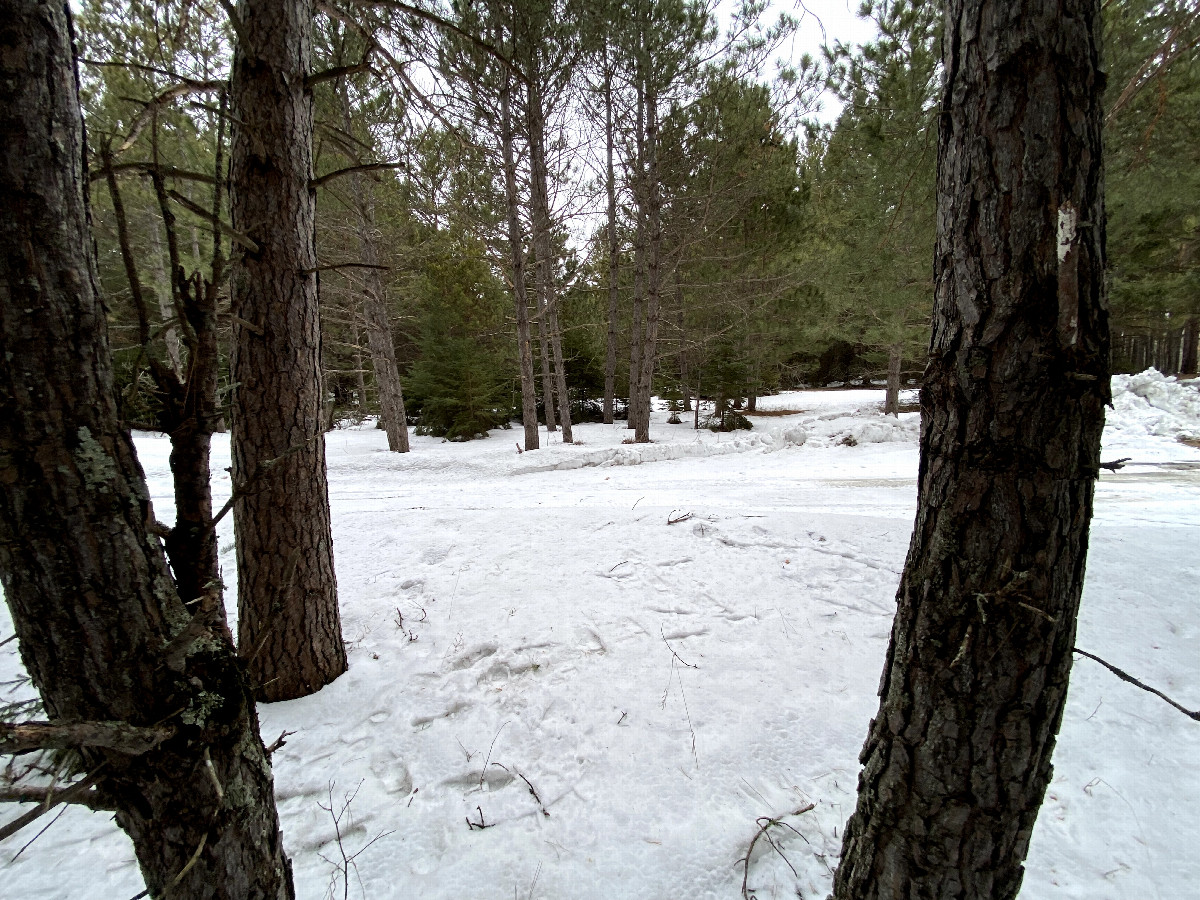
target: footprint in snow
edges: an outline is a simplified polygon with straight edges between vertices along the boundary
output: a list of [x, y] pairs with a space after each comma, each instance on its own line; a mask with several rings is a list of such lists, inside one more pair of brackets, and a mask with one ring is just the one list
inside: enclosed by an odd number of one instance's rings
[[472, 704], [464, 701], [456, 701], [443, 711], [427, 716], [416, 716], [411, 720], [411, 724], [414, 729], [422, 729], [430, 725], [437, 720], [451, 717], [462, 711], [470, 708]]
[[482, 660], [495, 654], [499, 647], [492, 643], [478, 645], [467, 650], [454, 659], [448, 666], [452, 672], [469, 668]]

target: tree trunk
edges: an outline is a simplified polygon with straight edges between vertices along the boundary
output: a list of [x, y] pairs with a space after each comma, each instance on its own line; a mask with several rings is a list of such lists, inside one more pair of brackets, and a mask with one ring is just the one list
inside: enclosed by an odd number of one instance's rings
[[885, 400], [885, 415], [892, 415], [898, 418], [899, 410], [899, 395], [902, 359], [901, 344], [895, 343], [889, 349], [889, 359]]
[[689, 367], [688, 363], [689, 353], [687, 346], [685, 326], [684, 306], [681, 285], [680, 272], [677, 264], [674, 272], [675, 294], [677, 309], [677, 327], [679, 334], [679, 374], [683, 400], [682, 407], [683, 411], [691, 411], [691, 393], [689, 385]]
[[946, 88], [940, 121], [935, 302], [929, 363], [923, 388], [919, 504], [880, 691], [881, 704], [863, 749], [857, 808], [847, 826], [834, 894], [838, 900], [925, 897], [1006, 900], [1017, 896], [1033, 825], [1051, 775], [1051, 756], [1066, 697], [1109, 381], [1104, 281], [1099, 0], [1070, 0], [1051, 5], [948, 0], [944, 41]]
[[[375, 226], [374, 193], [369, 178], [359, 171], [348, 175], [361, 261], [369, 267], [364, 269], [363, 314], [380, 404], [381, 422], [387, 435], [389, 450], [404, 453], [411, 452], [403, 395], [381, 271], [379, 265], [378, 233]], [[343, 121], [347, 134], [353, 133], [350, 105], [344, 81], [339, 84], [338, 97], [342, 107]], [[359, 164], [359, 160], [351, 159], [351, 165]]]
[[540, 440], [536, 411], [536, 388], [533, 364], [526, 284], [524, 272], [524, 255], [516, 181], [516, 169], [513, 150], [514, 138], [510, 105], [510, 74], [505, 68], [501, 88], [501, 130], [510, 251], [512, 263], [512, 275], [516, 312], [518, 350], [521, 374], [522, 412], [526, 451], [540, 449]]
[[639, 210], [634, 239], [634, 278], [630, 333], [630, 359], [627, 416], [627, 428], [636, 430], [640, 406], [637, 401], [637, 394], [643, 343], [644, 327], [645, 243], [645, 229]]
[[627, 428], [635, 430], [635, 442], [641, 410], [638, 391], [644, 343], [645, 328], [643, 320], [646, 277], [646, 242], [645, 199], [646, 181], [644, 168], [645, 126], [644, 116], [645, 106], [641, 58], [639, 52], [636, 77], [635, 150], [633, 188], [636, 223], [635, 229], [633, 298], [630, 340], [630, 363], [627, 416]]
[[235, 326], [231, 373], [234, 384], [232, 449], [234, 485], [241, 495], [234, 506], [238, 569], [239, 647], [260, 700], [284, 700], [311, 694], [344, 672], [347, 664], [337, 601], [321, 413], [321, 360], [315, 250], [315, 199], [312, 190], [312, 96], [304, 83], [311, 63], [312, 0], [246, 0], [238, 6], [243, 19], [232, 68], [231, 214], [234, 229], [254, 240], [258, 250], [242, 252], [233, 270], [232, 303]]
[[651, 402], [659, 323], [662, 231], [661, 222], [661, 196], [658, 178], [658, 127], [657, 94], [652, 77], [648, 77], [644, 94], [646, 130], [644, 144], [646, 182], [645, 191], [648, 239], [646, 277], [646, 318], [643, 332], [637, 395], [639, 410], [634, 442], [645, 443], [650, 441]]
[[1182, 374], [1193, 375], [1197, 374], [1197, 359], [1198, 343], [1200, 343], [1200, 317], [1192, 316], [1186, 320], [1183, 330], [1183, 338], [1180, 370]]
[[25, 665], [52, 720], [154, 726], [170, 737], [137, 755], [96, 747], [83, 750], [84, 766], [98, 779], [97, 789], [131, 839], [151, 897], [286, 900], [294, 896], [274, 803], [272, 777], [245, 677], [211, 602], [202, 602], [194, 617], [176, 594], [160, 545], [146, 529], [154, 513], [131, 439], [118, 421], [104, 307], [98, 296], [83, 165], [85, 153], [68, 4], [1, 0], [0, 13], [0, 133], [22, 138], [0, 142], [0, 340], [8, 352], [0, 354], [0, 453], [7, 477], [0, 479], [0, 574]]
[[554, 284], [554, 256], [552, 248], [545, 141], [545, 123], [541, 93], [537, 86], [541, 76], [535, 48], [529, 56], [526, 108], [531, 183], [530, 208], [537, 264], [536, 282], [542, 314], [543, 334], [547, 333], [554, 365], [555, 381], [554, 392], [558, 402], [558, 417], [562, 428], [564, 444], [573, 442], [569, 399], [559, 324], [557, 299]]
[[607, 206], [607, 230], [609, 257], [608, 284], [609, 301], [608, 309], [603, 420], [604, 424], [612, 424], [615, 393], [615, 379], [617, 359], [617, 324], [619, 293], [619, 251], [617, 225], [616, 185], [614, 163], [614, 128], [613, 121], [612, 74], [608, 64], [606, 42], [605, 47], [605, 81], [604, 86], [607, 164], [606, 168]]
[[538, 325], [544, 416], [548, 433], [557, 432], [557, 422], [555, 412], [554, 380], [551, 369], [551, 358], [548, 339], [549, 329], [545, 298], [535, 280], [535, 294], [537, 298]]

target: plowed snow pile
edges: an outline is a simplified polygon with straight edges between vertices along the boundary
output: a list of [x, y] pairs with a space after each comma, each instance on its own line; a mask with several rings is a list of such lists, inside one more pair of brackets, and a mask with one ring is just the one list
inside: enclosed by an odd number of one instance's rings
[[1172, 376], [1164, 376], [1153, 368], [1138, 374], [1114, 376], [1112, 380], [1113, 403], [1115, 415], [1110, 415], [1105, 424], [1122, 432], [1175, 438], [1200, 439], [1200, 386], [1195, 379], [1182, 383]]

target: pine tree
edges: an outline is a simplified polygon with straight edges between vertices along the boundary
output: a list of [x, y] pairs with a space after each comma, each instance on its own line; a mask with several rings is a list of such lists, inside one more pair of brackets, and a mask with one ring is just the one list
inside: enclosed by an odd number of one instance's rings
[[99, 296], [87, 198], [85, 150], [68, 4], [2, 0], [0, 18], [0, 131], [23, 139], [0, 143], [0, 375], [0, 452], [6, 471], [0, 482], [0, 578], [19, 638], [21, 655], [51, 721], [43, 733], [71, 735], [100, 798], [130, 836], [151, 897], [288, 900], [294, 896], [288, 859], [282, 850], [269, 761], [259, 735], [256, 709], [212, 588], [190, 609], [181, 601], [156, 538], [149, 532], [154, 513], [129, 434], [118, 419], [105, 311]]
[[1109, 383], [1105, 284], [1099, 0], [1074, 0], [1050, 7], [949, 0], [943, 59], [947, 78], [940, 118], [934, 326], [923, 389], [918, 509], [880, 689], [881, 703], [863, 748], [857, 807], [846, 828], [834, 894], [840, 900], [925, 897], [989, 899], [1017, 897], [1031, 833], [1051, 775], [1051, 755], [1065, 704]]

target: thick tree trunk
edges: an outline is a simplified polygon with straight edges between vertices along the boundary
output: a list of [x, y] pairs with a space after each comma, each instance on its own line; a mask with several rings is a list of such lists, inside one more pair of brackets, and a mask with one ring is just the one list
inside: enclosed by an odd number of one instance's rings
[[0, 479], [0, 578], [19, 638], [22, 659], [53, 721], [126, 723], [172, 736], [137, 755], [93, 747], [82, 754], [103, 801], [132, 840], [151, 897], [285, 900], [294, 896], [275, 811], [270, 765], [259, 737], [255, 707], [211, 593], [193, 617], [177, 595], [159, 545], [146, 529], [154, 514], [131, 440], [118, 421], [104, 310], [98, 298], [83, 167], [84, 141], [67, 3], [0, 0], [0, 133], [22, 138], [0, 142], [0, 352], [0, 453], [7, 477]]
[[863, 750], [857, 809], [847, 825], [834, 895], [838, 900], [924, 897], [1004, 900], [1017, 896], [1032, 828], [1051, 774], [1051, 756], [1066, 696], [1109, 380], [1104, 282], [1099, 0], [1071, 0], [1051, 5], [949, 0], [944, 39], [946, 86], [940, 125], [935, 303], [929, 363], [923, 388], [919, 505], [880, 691], [881, 704]]
[[514, 137], [511, 114], [511, 93], [509, 72], [504, 70], [501, 92], [501, 134], [508, 219], [508, 232], [512, 265], [512, 276], [516, 313], [518, 351], [521, 375], [522, 413], [526, 451], [540, 449], [540, 440], [536, 411], [536, 388], [533, 364], [526, 284], [524, 269], [524, 254], [516, 180], [516, 168], [513, 150]]
[[614, 148], [615, 142], [613, 118], [612, 74], [608, 64], [606, 43], [605, 48], [605, 84], [604, 89], [606, 125], [606, 143], [607, 231], [609, 256], [607, 336], [603, 409], [603, 423], [612, 424], [614, 420], [613, 414], [617, 357], [617, 324], [619, 293], [619, 250], [617, 226], [616, 184], [614, 162]]
[[901, 346], [897, 343], [892, 345], [889, 349], [889, 359], [885, 397], [885, 415], [892, 415], [898, 418], [899, 410], [899, 395], [902, 360]]
[[235, 326], [231, 373], [234, 384], [232, 449], [234, 484], [241, 494], [234, 507], [238, 570], [239, 646], [260, 700], [285, 700], [313, 693], [345, 671], [347, 664], [337, 601], [321, 413], [321, 363], [315, 251], [315, 201], [312, 189], [312, 98], [305, 82], [311, 60], [312, 0], [244, 0], [238, 7], [243, 19], [232, 69], [233, 134], [230, 177], [233, 228], [254, 240], [258, 250], [243, 252], [233, 270], [232, 304]]
[[[405, 408], [383, 282], [379, 261], [379, 236], [375, 226], [374, 192], [369, 177], [359, 171], [348, 175], [361, 261], [369, 267], [364, 269], [363, 314], [380, 405], [381, 422], [387, 435], [389, 450], [404, 453], [411, 451]], [[338, 98], [342, 107], [343, 123], [348, 134], [354, 133], [350, 105], [344, 82], [338, 85]], [[351, 164], [358, 164], [360, 160], [351, 160]]]

